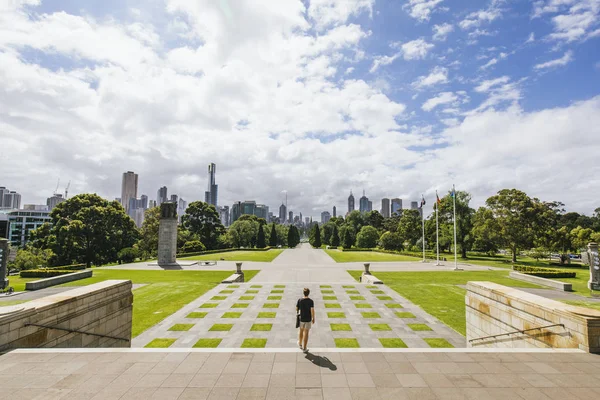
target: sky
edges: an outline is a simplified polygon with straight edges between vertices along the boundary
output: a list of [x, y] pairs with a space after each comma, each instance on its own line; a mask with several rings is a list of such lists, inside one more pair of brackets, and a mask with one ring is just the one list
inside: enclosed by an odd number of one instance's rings
[[364, 190], [377, 210], [383, 197], [401, 197], [405, 205], [424, 196], [431, 206], [437, 189], [441, 196], [453, 187], [470, 192], [474, 208], [483, 205], [486, 198], [505, 188], [517, 188], [544, 201], [564, 201], [568, 210], [591, 214], [600, 202], [600, 0], [97, 0], [0, 0], [0, 185], [21, 193], [25, 204], [44, 204], [61, 180], [59, 192], [71, 181], [69, 194], [94, 192], [109, 199], [120, 197], [122, 172], [133, 171], [139, 174], [139, 193], [155, 199], [158, 188], [164, 185], [187, 201], [204, 200], [208, 163], [216, 163], [220, 206], [249, 199], [266, 204], [275, 212], [287, 192], [289, 208], [315, 218], [335, 205], [343, 215], [351, 189], [358, 199]]

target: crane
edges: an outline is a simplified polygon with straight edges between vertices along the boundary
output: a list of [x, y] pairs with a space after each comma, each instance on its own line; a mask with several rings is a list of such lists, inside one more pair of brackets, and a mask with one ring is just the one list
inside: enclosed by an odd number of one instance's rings
[[70, 187], [71, 181], [69, 181], [67, 187], [65, 189], [65, 199], [69, 198], [68, 197], [68, 191]]
[[55, 196], [58, 192], [58, 190], [60, 182], [60, 178], [58, 178], [56, 189], [55, 189], [54, 194]]

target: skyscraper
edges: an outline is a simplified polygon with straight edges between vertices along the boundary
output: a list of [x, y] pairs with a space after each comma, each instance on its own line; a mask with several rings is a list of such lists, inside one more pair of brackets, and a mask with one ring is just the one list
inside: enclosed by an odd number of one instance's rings
[[216, 183], [216, 164], [212, 163], [208, 165], [208, 189], [205, 193], [205, 202], [213, 205], [217, 208], [218, 185]]
[[401, 214], [402, 210], [402, 200], [398, 198], [394, 198], [391, 202], [391, 213], [392, 215], [396, 213]]
[[325, 211], [321, 213], [321, 223], [323, 224], [327, 223], [330, 219], [331, 218], [331, 214], [327, 211]]
[[419, 205], [417, 201], [411, 201], [411, 209], [419, 209]]
[[381, 213], [384, 218], [389, 218], [390, 216], [390, 199], [386, 198], [383, 198], [382, 200], [382, 204]]
[[161, 203], [169, 201], [168, 200], [168, 195], [167, 188], [168, 187], [164, 186], [157, 191], [157, 195], [156, 206], [160, 206]]
[[288, 221], [291, 225], [293, 223], [294, 219], [293, 215], [293, 211], [289, 211], [288, 214]]
[[46, 203], [49, 211], [52, 211], [54, 207], [59, 204], [66, 200], [65, 199], [62, 194], [58, 193], [54, 193], [53, 197], [48, 198]]
[[286, 205], [282, 203], [280, 207], [279, 208], [279, 219], [281, 224], [283, 224], [286, 222], [287, 216], [287, 209]]
[[336, 210], [337, 212], [336, 206], [333, 206], [333, 217], [334, 217], [338, 216], [336, 214]]
[[255, 215], [256, 209], [256, 201], [248, 201], [248, 200], [241, 203], [242, 207], [242, 214], [253, 215]]
[[368, 212], [369, 210], [369, 199], [366, 197], [365, 192], [363, 189], [363, 195], [359, 200], [359, 210], [361, 213]]
[[268, 210], [269, 210], [268, 206], [261, 204], [257, 204], [256, 206], [254, 215], [255, 215], [259, 218], [264, 218], [267, 222], [268, 214]]
[[177, 205], [178, 201], [178, 195], [174, 194], [173, 193], [170, 197], [170, 201], [176, 203]]
[[143, 194], [140, 198], [141, 202], [141, 208], [145, 210], [146, 209], [148, 208], [148, 196]]
[[230, 219], [229, 206], [219, 206], [218, 209], [219, 214], [221, 222], [225, 227], [227, 227], [231, 224], [229, 223]]
[[123, 173], [122, 183], [121, 203], [127, 212], [129, 208], [130, 199], [137, 199], [138, 181], [138, 175], [131, 171]]
[[355, 200], [351, 190], [348, 199], [348, 213], [350, 213], [355, 210]]
[[372, 201], [369, 200], [368, 203], [367, 212], [369, 212], [373, 210], [373, 205]]
[[232, 205], [230, 213], [230, 225], [234, 223], [242, 214], [242, 203], [238, 201]]

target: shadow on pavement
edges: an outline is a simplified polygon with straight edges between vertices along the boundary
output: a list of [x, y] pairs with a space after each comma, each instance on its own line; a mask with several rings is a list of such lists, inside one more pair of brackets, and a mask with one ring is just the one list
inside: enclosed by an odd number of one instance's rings
[[337, 370], [337, 366], [331, 362], [328, 358], [324, 357], [318, 356], [309, 352], [307, 352], [305, 358], [312, 362], [315, 365], [319, 366], [323, 368], [327, 368], [333, 371]]

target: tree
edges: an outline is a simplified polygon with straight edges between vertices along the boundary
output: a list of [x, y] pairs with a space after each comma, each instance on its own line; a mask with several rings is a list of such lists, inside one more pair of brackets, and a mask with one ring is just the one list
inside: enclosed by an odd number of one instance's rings
[[158, 249], [158, 235], [159, 229], [160, 207], [153, 207], [144, 211], [144, 220], [140, 232], [140, 239], [138, 242], [138, 247], [140, 251], [140, 257], [147, 259], [154, 257], [156, 257]]
[[247, 220], [242, 220], [238, 219], [231, 225], [227, 231], [227, 237], [232, 246], [237, 248], [244, 247], [254, 247], [258, 233], [259, 223], [255, 221]]
[[365, 223], [377, 229], [379, 229], [383, 228], [383, 225], [385, 220], [383, 216], [379, 213], [379, 211], [374, 210], [369, 212], [368, 212], [365, 217]]
[[190, 253], [201, 252], [206, 250], [205, 246], [198, 240], [191, 240], [186, 242], [185, 243], [181, 249], [182, 254], [183, 253]]
[[221, 234], [225, 233], [225, 229], [221, 222], [219, 215], [214, 205], [199, 201], [194, 201], [189, 204], [182, 218], [182, 223], [183, 227], [192, 233], [198, 235], [199, 239], [209, 250], [218, 248], [219, 241], [218, 239]]
[[139, 255], [139, 251], [136, 248], [130, 247], [126, 248], [122, 248], [118, 253], [118, 257], [119, 263], [130, 263], [134, 262]]
[[365, 215], [359, 211], [355, 210], [353, 211], [347, 216], [344, 225], [352, 227], [354, 233], [355, 232], [359, 232], [362, 227], [366, 224], [365, 221]]
[[326, 245], [330, 245], [331, 243], [331, 237], [335, 224], [328, 223], [323, 225], [323, 236], [322, 243]]
[[310, 244], [315, 248], [320, 248], [322, 244], [321, 239], [320, 229], [318, 223], [315, 223], [311, 231], [309, 239]]
[[331, 238], [331, 246], [338, 247], [340, 244], [340, 239], [337, 225], [334, 224], [333, 227]]
[[401, 236], [396, 232], [391, 232], [387, 231], [381, 235], [380, 239], [379, 239], [381, 247], [386, 250], [397, 251], [403, 251], [403, 245]]
[[389, 218], [385, 218], [382, 227], [383, 230], [391, 232], [396, 232], [400, 221], [401, 215], [397, 213], [395, 213]]
[[353, 238], [352, 237], [351, 230], [347, 228], [344, 231], [342, 243], [343, 248], [346, 249], [350, 249], [352, 246], [354, 242]]
[[572, 246], [571, 250], [576, 250], [578, 251], [586, 248], [588, 244], [592, 241], [592, 237], [594, 234], [593, 230], [589, 228], [583, 228], [579, 226], [570, 232]]
[[419, 210], [412, 209], [408, 209], [403, 212], [402, 216], [398, 225], [398, 234], [402, 237], [404, 241], [408, 242], [411, 246], [415, 246], [417, 242], [421, 239], [422, 233], [421, 218]]
[[473, 224], [472, 235], [474, 240], [473, 244], [473, 248], [478, 251], [492, 255], [497, 253], [500, 240], [498, 236], [498, 227], [490, 209], [484, 207], [480, 207], [473, 216]]
[[20, 271], [22, 270], [35, 269], [39, 267], [47, 267], [50, 261], [54, 255], [50, 249], [42, 249], [31, 247], [26, 248], [28, 249], [18, 249], [15, 260], [10, 266], [15, 269]]
[[[470, 250], [473, 243], [472, 229], [473, 227], [473, 215], [476, 211], [469, 207], [471, 196], [468, 192], [462, 191], [456, 191], [456, 230], [457, 232], [456, 237], [457, 245], [460, 250], [462, 258], [467, 258], [467, 250]], [[442, 198], [438, 213], [438, 217], [441, 226], [450, 225], [451, 229], [444, 228], [440, 229], [440, 233], [446, 233], [440, 236], [440, 242], [450, 243], [454, 243], [454, 201], [451, 190], [447, 195]]]
[[266, 242], [265, 235], [262, 224], [259, 224], [258, 229], [258, 231], [256, 241], [256, 247], [259, 248], [265, 248], [266, 246]]
[[375, 227], [371, 226], [363, 226], [357, 236], [357, 247], [362, 248], [372, 248], [376, 247], [379, 239], [379, 233]]
[[295, 248], [300, 242], [300, 235], [298, 230], [294, 225], [290, 225], [289, 227], [288, 234], [288, 246], [291, 248]]
[[278, 245], [278, 241], [276, 225], [274, 222], [272, 225], [270, 236], [269, 239], [269, 246], [272, 247], [277, 247]]

